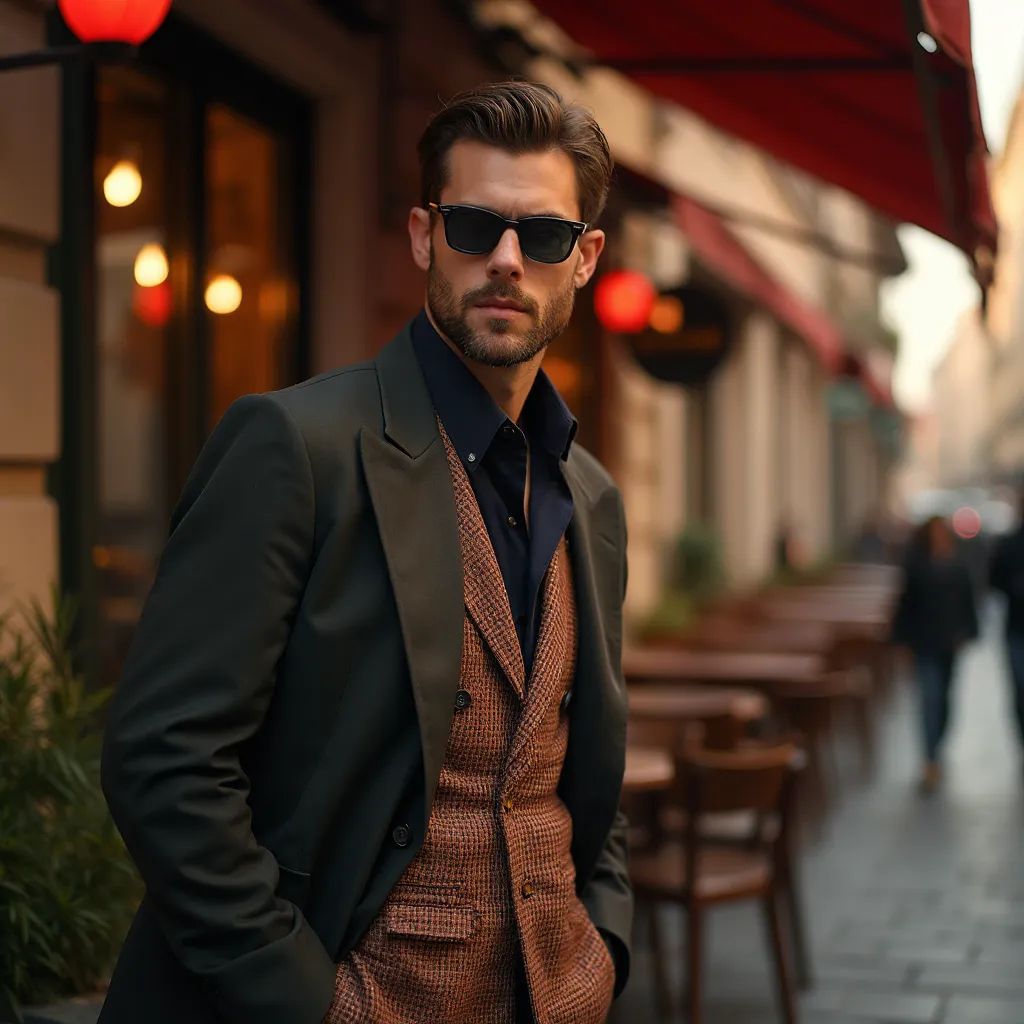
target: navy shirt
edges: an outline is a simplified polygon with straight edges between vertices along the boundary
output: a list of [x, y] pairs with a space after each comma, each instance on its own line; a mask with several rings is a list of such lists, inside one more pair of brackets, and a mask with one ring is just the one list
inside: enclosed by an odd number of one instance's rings
[[[529, 675], [539, 624], [539, 589], [549, 562], [572, 517], [572, 497], [558, 464], [567, 458], [578, 425], [546, 374], [540, 370], [524, 405], [519, 424], [512, 423], [464, 363], [436, 331], [423, 310], [412, 325], [412, 341], [432, 402], [468, 475], [497, 558], [523, 654], [524, 667]], [[523, 521], [528, 446], [530, 455], [529, 525]]]

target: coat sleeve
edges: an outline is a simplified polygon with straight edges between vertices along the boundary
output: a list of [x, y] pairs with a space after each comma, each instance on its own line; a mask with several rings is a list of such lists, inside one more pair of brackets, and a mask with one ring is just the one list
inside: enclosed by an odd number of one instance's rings
[[333, 996], [335, 965], [300, 910], [275, 895], [279, 869], [272, 853], [257, 843], [250, 824], [249, 781], [240, 763], [239, 748], [259, 728], [271, 699], [277, 667], [309, 571], [313, 548], [315, 503], [312, 472], [304, 441], [289, 413], [276, 399], [252, 394], [233, 403], [201, 451], [172, 517], [170, 535], [109, 710], [102, 756], [102, 785], [113, 817], [147, 887], [147, 899], [176, 958], [196, 978], [225, 1019], [233, 1024], [314, 1024], [322, 1019]]
[[914, 640], [916, 611], [915, 602], [915, 567], [912, 559], [908, 557], [904, 563], [902, 571], [902, 580], [890, 629], [890, 642], [894, 644], [910, 645]]
[[[581, 895], [581, 899], [607, 945], [615, 965], [616, 979], [614, 993], [615, 997], [621, 994], [628, 980], [631, 959], [630, 944], [634, 906], [634, 897], [628, 871], [628, 820], [619, 809], [593, 872]], [[621, 530], [621, 588], [620, 599], [624, 600], [628, 576], [627, 557], [627, 535], [625, 517], [620, 498], [619, 507]], [[614, 647], [621, 652], [621, 636]]]

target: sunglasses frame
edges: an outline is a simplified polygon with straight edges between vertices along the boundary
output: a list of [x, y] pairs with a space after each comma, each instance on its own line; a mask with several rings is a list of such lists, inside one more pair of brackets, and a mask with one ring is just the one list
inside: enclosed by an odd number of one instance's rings
[[[521, 250], [527, 259], [545, 265], [556, 265], [568, 259], [582, 234], [587, 231], [590, 224], [547, 215], [539, 215], [515, 219], [509, 219], [492, 210], [467, 204], [438, 204], [430, 201], [428, 208], [441, 214], [444, 225], [446, 242], [450, 248], [467, 255], [483, 255], [492, 251], [506, 230], [510, 228], [516, 231]], [[467, 210], [485, 213], [501, 222], [504, 226], [492, 248], [479, 251], [468, 250], [452, 244], [448, 236], [448, 214], [458, 210]], [[570, 225], [572, 232], [571, 242], [565, 254], [561, 259], [553, 261], [538, 260], [531, 256], [523, 249], [518, 230], [520, 224], [537, 220], [554, 221]]]

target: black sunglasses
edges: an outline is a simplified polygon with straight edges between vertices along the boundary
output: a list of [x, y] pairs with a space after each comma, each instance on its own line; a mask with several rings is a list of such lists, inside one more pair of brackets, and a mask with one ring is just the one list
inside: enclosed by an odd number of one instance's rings
[[479, 255], [491, 252], [497, 245], [505, 231], [512, 227], [517, 233], [521, 250], [526, 257], [539, 263], [554, 264], [565, 261], [569, 256], [578, 238], [589, 227], [586, 223], [547, 216], [531, 216], [516, 220], [506, 218], [490, 210], [466, 205], [440, 205], [432, 202], [427, 205], [442, 215], [446, 240], [450, 248], [465, 254]]

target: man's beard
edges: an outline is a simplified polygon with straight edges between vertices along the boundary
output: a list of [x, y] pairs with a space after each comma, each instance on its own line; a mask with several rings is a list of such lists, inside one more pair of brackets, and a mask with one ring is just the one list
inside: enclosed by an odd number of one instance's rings
[[[495, 282], [466, 293], [458, 300], [450, 282], [435, 265], [432, 248], [427, 278], [428, 305], [437, 326], [465, 357], [489, 366], [508, 367], [519, 365], [534, 358], [564, 331], [569, 321], [574, 305], [576, 290], [571, 278], [563, 291], [555, 295], [538, 315], [538, 304], [509, 282]], [[514, 302], [532, 318], [533, 326], [522, 335], [512, 331], [512, 318], [492, 318], [488, 320], [489, 333], [476, 332], [468, 323], [467, 316], [470, 309], [485, 300], [498, 298]]]

